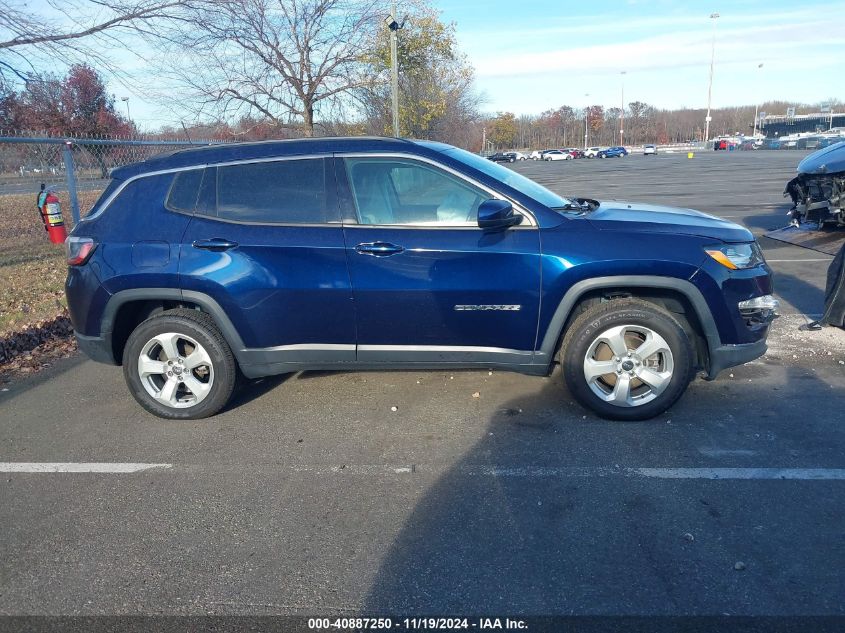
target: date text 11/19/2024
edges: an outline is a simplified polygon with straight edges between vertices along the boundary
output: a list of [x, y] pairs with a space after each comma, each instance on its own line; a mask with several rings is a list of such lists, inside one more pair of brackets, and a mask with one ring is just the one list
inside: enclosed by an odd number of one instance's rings
[[395, 619], [387, 618], [346, 617], [342, 618], [308, 618], [308, 629], [315, 630], [417, 630], [524, 630], [529, 627], [524, 620], [505, 618], [446, 618], [424, 617]]

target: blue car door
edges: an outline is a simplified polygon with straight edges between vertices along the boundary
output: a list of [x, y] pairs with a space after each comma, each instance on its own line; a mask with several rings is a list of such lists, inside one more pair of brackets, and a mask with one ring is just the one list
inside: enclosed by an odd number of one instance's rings
[[482, 201], [495, 197], [493, 192], [444, 167], [414, 157], [367, 156], [347, 157], [337, 163], [339, 192], [355, 306], [359, 362], [386, 362], [510, 364], [530, 364], [537, 336], [540, 283], [540, 246], [538, 229], [527, 214], [521, 226], [490, 232], [477, 227], [477, 210]]
[[218, 302], [242, 337], [248, 361], [255, 364], [336, 362], [355, 360], [355, 325], [343, 232], [337, 206], [333, 158], [290, 158], [207, 167], [195, 213], [183, 237], [180, 270], [183, 293], [201, 292]]

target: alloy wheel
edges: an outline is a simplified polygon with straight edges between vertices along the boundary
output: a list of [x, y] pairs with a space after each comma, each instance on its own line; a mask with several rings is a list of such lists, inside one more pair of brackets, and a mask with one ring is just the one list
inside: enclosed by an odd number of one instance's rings
[[142, 385], [148, 394], [162, 404], [172, 408], [185, 408], [197, 405], [209, 395], [214, 381], [214, 368], [208, 352], [194, 339], [183, 334], [167, 332], [155, 336], [144, 345], [138, 359], [137, 368]]
[[622, 325], [608, 329], [597, 336], [589, 346], [583, 362], [584, 376], [591, 390], [606, 403], [621, 407], [635, 407], [643, 405], [657, 398], [670, 384], [674, 369], [673, 355], [668, 343], [661, 335], [648, 327], [637, 325]]

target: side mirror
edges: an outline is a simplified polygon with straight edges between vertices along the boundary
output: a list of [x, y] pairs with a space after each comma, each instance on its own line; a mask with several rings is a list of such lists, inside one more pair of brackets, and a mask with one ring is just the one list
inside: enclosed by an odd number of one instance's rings
[[514, 212], [511, 203], [505, 200], [494, 199], [490, 199], [481, 203], [478, 208], [477, 216], [478, 226], [483, 229], [493, 230], [506, 228], [520, 224], [522, 222], [523, 216]]

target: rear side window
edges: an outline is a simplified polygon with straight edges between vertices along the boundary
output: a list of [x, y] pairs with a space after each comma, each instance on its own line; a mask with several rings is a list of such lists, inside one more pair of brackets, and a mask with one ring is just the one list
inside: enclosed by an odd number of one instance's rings
[[217, 168], [217, 217], [224, 220], [260, 223], [301, 224], [322, 224], [327, 222], [326, 163], [325, 159], [295, 159], [278, 161], [221, 166]]
[[202, 169], [195, 169], [193, 170], [183, 171], [176, 174], [170, 189], [165, 206], [170, 210], [193, 213], [196, 205], [204, 170]]

